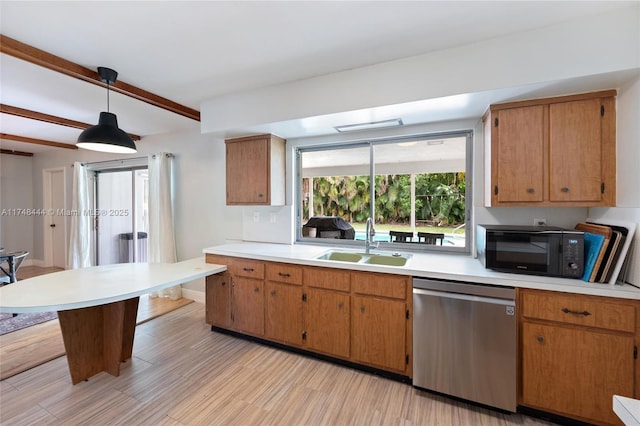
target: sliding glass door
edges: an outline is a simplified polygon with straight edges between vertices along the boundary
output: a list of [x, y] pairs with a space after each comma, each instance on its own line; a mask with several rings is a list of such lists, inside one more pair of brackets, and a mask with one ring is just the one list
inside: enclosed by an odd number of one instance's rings
[[122, 170], [96, 171], [96, 210], [95, 214], [96, 244], [96, 264], [100, 265], [120, 263], [147, 262], [148, 222], [148, 169], [145, 167]]

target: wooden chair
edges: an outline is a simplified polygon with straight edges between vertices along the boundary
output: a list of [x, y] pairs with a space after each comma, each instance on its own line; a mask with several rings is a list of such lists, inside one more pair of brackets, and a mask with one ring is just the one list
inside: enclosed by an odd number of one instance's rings
[[413, 237], [413, 233], [411, 232], [393, 231], [389, 231], [390, 239], [391, 242], [411, 242]]
[[438, 240], [440, 241], [440, 245], [442, 245], [444, 237], [444, 233], [436, 233], [418, 232], [418, 242], [425, 244], [434, 245], [436, 245]]
[[15, 252], [3, 254], [0, 254], [0, 270], [6, 275], [1, 277], [0, 278], [0, 285], [8, 284], [17, 282], [17, 272], [25, 258], [29, 255], [29, 251], [18, 251], [20, 252]]

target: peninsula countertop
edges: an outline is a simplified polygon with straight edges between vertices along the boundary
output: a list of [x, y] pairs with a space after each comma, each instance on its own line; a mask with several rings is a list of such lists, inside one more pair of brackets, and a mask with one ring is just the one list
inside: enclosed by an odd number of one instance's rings
[[227, 267], [223, 265], [206, 264], [203, 256], [201, 257], [174, 263], [134, 263], [94, 266], [86, 268], [62, 271], [23, 280], [0, 288], [0, 312], [17, 313], [67, 310], [101, 305], [134, 297], [224, 271]]
[[[220, 245], [203, 249], [204, 254], [210, 254], [305, 265], [405, 275], [428, 278], [450, 280], [492, 285], [527, 288], [640, 300], [640, 288], [628, 284], [620, 285], [589, 283], [576, 279], [567, 279], [532, 275], [501, 273], [484, 268], [481, 262], [469, 255], [436, 253], [411, 253], [411, 257], [405, 266], [399, 267], [318, 259], [316, 258], [331, 250], [362, 252], [364, 249], [339, 248], [322, 245], [259, 243], [243, 242]], [[376, 250], [373, 252], [384, 252], [384, 250]]]

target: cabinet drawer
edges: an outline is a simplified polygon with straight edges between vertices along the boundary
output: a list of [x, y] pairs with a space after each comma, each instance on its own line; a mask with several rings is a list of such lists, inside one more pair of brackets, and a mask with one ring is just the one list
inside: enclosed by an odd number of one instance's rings
[[225, 265], [229, 266], [232, 261], [232, 259], [228, 257], [224, 256], [217, 255], [211, 254], [206, 254], [205, 257], [205, 261], [206, 263], [215, 264]]
[[348, 292], [350, 289], [350, 272], [345, 270], [332, 269], [326, 268], [304, 268], [303, 273], [303, 283], [308, 286], [313, 287], [329, 289]]
[[301, 285], [302, 283], [302, 267], [288, 264], [278, 263], [266, 263], [266, 280]]
[[259, 279], [264, 279], [264, 263], [259, 261], [255, 261], [239, 259], [234, 259], [229, 269], [232, 274], [237, 276], [248, 277]]
[[576, 295], [561, 293], [542, 292], [522, 290], [522, 315], [525, 317], [600, 328], [633, 333], [635, 329], [636, 317], [636, 306], [631, 303], [618, 302], [595, 296]]
[[352, 273], [352, 284], [354, 292], [360, 294], [379, 296], [400, 299], [406, 299], [406, 287], [407, 277], [382, 274], [368, 273]]

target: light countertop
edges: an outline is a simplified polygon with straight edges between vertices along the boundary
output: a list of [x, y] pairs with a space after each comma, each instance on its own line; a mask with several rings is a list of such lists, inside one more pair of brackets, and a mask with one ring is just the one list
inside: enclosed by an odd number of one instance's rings
[[[214, 254], [277, 262], [282, 262], [313, 266], [320, 266], [373, 272], [397, 274], [428, 278], [460, 281], [514, 287], [519, 287], [603, 296], [640, 300], [640, 289], [630, 285], [617, 285], [588, 283], [581, 280], [518, 274], [501, 273], [486, 269], [478, 260], [468, 255], [436, 253], [413, 253], [406, 265], [401, 267], [366, 264], [317, 259], [315, 258], [331, 250], [362, 252], [363, 248], [359, 250], [315, 245], [297, 244], [290, 245], [286, 244], [256, 243], [244, 242], [211, 247], [203, 250], [204, 254]], [[383, 250], [373, 250], [372, 253], [386, 252]]]
[[615, 413], [623, 422], [627, 426], [640, 426], [640, 400], [630, 398], [617, 395], [613, 395], [613, 409]]
[[224, 271], [226, 266], [205, 263], [204, 256], [176, 263], [134, 263], [106, 265], [57, 272], [23, 280], [0, 288], [0, 312], [15, 313], [57, 311], [102, 305], [131, 298]]

